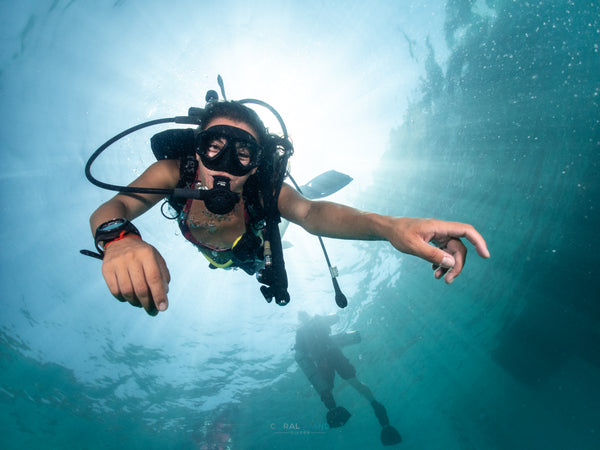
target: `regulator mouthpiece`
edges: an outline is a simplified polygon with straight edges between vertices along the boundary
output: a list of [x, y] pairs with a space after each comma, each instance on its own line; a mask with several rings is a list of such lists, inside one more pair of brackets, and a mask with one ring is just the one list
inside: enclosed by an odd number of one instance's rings
[[230, 191], [230, 179], [223, 176], [214, 176], [213, 188], [207, 191], [204, 200], [206, 206], [209, 211], [213, 213], [222, 215], [231, 212], [240, 199], [240, 194]]

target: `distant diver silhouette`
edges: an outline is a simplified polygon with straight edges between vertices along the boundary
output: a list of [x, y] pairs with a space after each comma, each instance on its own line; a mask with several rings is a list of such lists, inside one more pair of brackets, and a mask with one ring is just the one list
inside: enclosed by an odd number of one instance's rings
[[356, 378], [356, 370], [339, 348], [344, 346], [359, 343], [361, 339], [358, 332], [351, 332], [330, 336], [330, 326], [338, 320], [336, 315], [325, 316], [316, 315], [311, 318], [306, 312], [299, 312], [298, 316], [301, 324], [296, 333], [295, 354], [295, 359], [303, 372], [316, 390], [320, 395], [321, 400], [327, 408], [326, 420], [330, 428], [342, 427], [351, 418], [351, 413], [345, 408], [336, 404], [333, 393], [335, 371], [358, 392], [369, 401], [382, 428], [380, 438], [383, 445], [394, 445], [400, 443], [402, 439], [399, 433], [390, 423], [385, 407], [375, 399], [369, 387]]

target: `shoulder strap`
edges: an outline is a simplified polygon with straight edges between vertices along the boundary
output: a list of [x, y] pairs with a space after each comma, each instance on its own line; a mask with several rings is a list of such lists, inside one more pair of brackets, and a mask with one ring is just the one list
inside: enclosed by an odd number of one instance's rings
[[271, 135], [269, 136], [271, 152], [271, 157], [263, 159], [264, 163], [258, 170], [261, 171], [260, 186], [266, 219], [266, 225], [264, 234], [265, 268], [259, 272], [257, 277], [259, 282], [265, 284], [260, 289], [267, 302], [271, 302], [274, 298], [277, 304], [282, 305], [289, 303], [288, 283], [279, 228], [281, 217], [277, 205], [279, 195], [286, 172], [288, 159], [292, 151], [291, 143], [287, 140]]
[[244, 187], [243, 193], [244, 199], [245, 207], [250, 217], [250, 223], [254, 232], [264, 228], [265, 224], [266, 213], [260, 199], [260, 195], [257, 177], [252, 175], [247, 181]]
[[180, 166], [179, 165], [180, 173], [180, 178], [176, 188], [192, 188], [196, 180], [196, 175], [198, 167], [198, 162], [194, 154], [187, 154], [183, 155], [179, 158]]
[[[176, 188], [192, 188], [196, 180], [196, 176], [198, 164], [194, 154], [188, 154], [180, 156], [179, 161], [180, 177]], [[169, 204], [176, 212], [178, 216], [185, 206], [187, 199], [182, 197], [178, 197], [170, 196], [167, 200]]]
[[[191, 188], [195, 181], [197, 169], [197, 161], [195, 155], [195, 139], [194, 130], [190, 128], [184, 129], [169, 129], [156, 134], [151, 139], [151, 146], [153, 153], [158, 160], [167, 159], [178, 159], [180, 168], [180, 177], [176, 188]], [[185, 205], [186, 199], [170, 197], [168, 200], [169, 205], [179, 214]]]

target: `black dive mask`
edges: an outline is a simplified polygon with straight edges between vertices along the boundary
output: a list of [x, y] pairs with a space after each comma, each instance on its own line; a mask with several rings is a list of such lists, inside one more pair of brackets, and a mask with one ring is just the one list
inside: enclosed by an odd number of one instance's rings
[[202, 192], [205, 194], [202, 198], [205, 203], [207, 209], [213, 213], [222, 215], [231, 212], [240, 199], [240, 194], [230, 191], [230, 179], [222, 176], [214, 176], [213, 188]]
[[262, 148], [251, 134], [239, 128], [226, 125], [215, 125], [199, 133], [196, 138], [196, 151], [205, 167], [213, 171], [225, 172], [234, 176], [243, 176], [259, 165], [261, 154], [262, 156]]

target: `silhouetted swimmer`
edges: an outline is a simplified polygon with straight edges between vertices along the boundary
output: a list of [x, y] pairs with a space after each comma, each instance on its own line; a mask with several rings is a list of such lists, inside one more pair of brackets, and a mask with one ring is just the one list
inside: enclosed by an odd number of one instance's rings
[[378, 420], [382, 427], [381, 436], [381, 442], [385, 445], [394, 445], [401, 442], [401, 437], [397, 430], [391, 425], [385, 407], [377, 401], [369, 387], [357, 379], [355, 368], [341, 351], [340, 347], [360, 342], [360, 336], [358, 332], [343, 333], [336, 335], [330, 335], [330, 326], [338, 320], [336, 315], [322, 316], [316, 315], [312, 318], [305, 312], [301, 311], [297, 314], [301, 325], [296, 332], [295, 357], [298, 364], [315, 389], [319, 394], [322, 401], [328, 410], [326, 417], [328, 425], [332, 428], [343, 426], [351, 416], [350, 412], [345, 408], [337, 405], [332, 393], [334, 385], [335, 371], [370, 403]]

